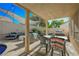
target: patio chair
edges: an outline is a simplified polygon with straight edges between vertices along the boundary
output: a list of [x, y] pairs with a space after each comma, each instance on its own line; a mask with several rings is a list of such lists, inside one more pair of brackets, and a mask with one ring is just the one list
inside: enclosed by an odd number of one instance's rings
[[66, 55], [65, 54], [65, 40], [60, 38], [54, 37], [50, 39], [51, 45], [51, 57], [53, 55], [54, 51], [55, 50], [59, 52], [61, 52], [62, 56]]
[[36, 41], [36, 39], [34, 39], [34, 37], [32, 33], [29, 33], [30, 44], [31, 43], [32, 43]]
[[40, 39], [40, 44], [41, 48], [44, 47], [46, 48], [46, 54], [48, 50], [48, 46], [46, 42], [47, 38], [43, 37], [43, 35], [38, 35], [39, 41]]

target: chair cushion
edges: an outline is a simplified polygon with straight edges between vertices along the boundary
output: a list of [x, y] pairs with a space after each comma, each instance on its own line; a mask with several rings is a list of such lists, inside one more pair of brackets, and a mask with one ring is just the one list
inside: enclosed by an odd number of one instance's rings
[[64, 49], [64, 46], [57, 44], [51, 44], [51, 47], [57, 47], [63, 49]]
[[51, 41], [51, 47], [57, 47], [63, 49], [64, 49], [65, 43], [64, 39], [58, 38], [54, 37], [56, 38], [52, 38], [50, 39]]
[[64, 40], [63, 40], [59, 38], [52, 38], [51, 41], [53, 43], [58, 43], [64, 45]]

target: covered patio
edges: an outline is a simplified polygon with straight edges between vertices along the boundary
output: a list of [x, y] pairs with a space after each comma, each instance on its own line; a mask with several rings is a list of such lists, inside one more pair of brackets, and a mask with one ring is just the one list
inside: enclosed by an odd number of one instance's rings
[[[33, 56], [40, 56], [38, 55], [43, 56], [47, 56], [45, 55], [50, 56], [51, 54], [50, 50], [51, 50], [49, 46], [51, 45], [46, 45], [46, 46], [45, 48], [41, 48], [41, 42], [40, 44], [41, 40], [37, 40], [39, 41], [33, 43], [31, 46], [30, 42], [29, 38], [30, 39], [29, 33], [30, 31], [30, 13], [34, 13], [33, 14], [38, 16], [40, 18], [44, 20], [45, 25], [44, 30], [46, 30], [42, 32], [44, 32], [43, 36], [48, 37], [49, 40], [50, 36], [52, 38], [50, 34], [49, 36], [49, 31], [50, 31], [48, 27], [48, 20], [55, 20], [61, 18], [69, 17], [69, 28], [68, 32], [64, 26], [65, 29], [63, 30], [64, 29], [60, 29], [64, 32], [65, 38], [66, 40], [67, 38], [66, 43], [67, 43], [65, 47], [66, 47], [65, 54], [65, 56], [72, 55], [79, 55], [79, 45], [78, 41], [79, 43], [78, 38], [79, 37], [75, 35], [78, 35], [79, 31], [79, 26], [76, 25], [79, 25], [78, 23], [79, 17], [78, 18], [79, 14], [79, 4], [70, 3], [72, 4], [68, 3], [70, 4], [67, 3], [67, 4], [62, 3], [64, 4], [58, 4], [60, 3], [54, 4], [55, 3], [50, 4], [46, 3], [44, 4], [40, 3], [38, 4], [34, 4], [30, 3], [32, 4], [28, 3], [30, 4], [26, 3], [15, 3], [15, 5], [19, 6], [19, 7], [24, 9], [26, 11], [26, 15], [24, 16], [26, 16], [25, 21], [25, 34], [24, 39], [25, 37], [24, 44], [24, 48], [21, 50], [19, 51], [23, 51], [23, 53], [19, 55], [24, 56], [22, 55], [27, 56], [25, 55], [30, 56], [28, 55]], [[71, 50], [73, 51], [69, 51], [69, 49]], [[54, 33], [52, 32], [51, 32], [52, 34]], [[40, 39], [39, 36], [38, 39]], [[48, 42], [50, 41], [45, 41]], [[56, 37], [55, 35], [54, 37]], [[42, 52], [39, 52], [40, 51]]]
[[[77, 17], [74, 15], [78, 15], [79, 4], [42, 4], [38, 3], [40, 4], [16, 4], [23, 8], [27, 10], [29, 12], [27, 14], [28, 18], [26, 20], [27, 23], [26, 24], [28, 24], [28, 25], [26, 25], [27, 27], [27, 32], [29, 32], [29, 23], [29, 16], [28, 16], [30, 11], [34, 12], [36, 14], [40, 17], [44, 19], [46, 24], [46, 35], [48, 35], [48, 28], [47, 21], [50, 19], [54, 19], [64, 17], [68, 17], [66, 16], [70, 17], [70, 21], [71, 19], [72, 21], [76, 19], [73, 18]], [[78, 48], [78, 44], [76, 40], [73, 38], [72, 37], [74, 36], [70, 35], [69, 36], [69, 38], [68, 38], [75, 48], [76, 48], [77, 52], [79, 52]], [[28, 38], [27, 36], [27, 41], [26, 45], [29, 46], [28, 39], [29, 36], [27, 34]], [[65, 35], [67, 35], [68, 33], [67, 34], [65, 30]], [[71, 27], [69, 31], [73, 30], [71, 29]], [[29, 50], [28, 48], [27, 52]], [[68, 32], [71, 33], [73, 32]], [[77, 19], [78, 21], [78, 18]]]

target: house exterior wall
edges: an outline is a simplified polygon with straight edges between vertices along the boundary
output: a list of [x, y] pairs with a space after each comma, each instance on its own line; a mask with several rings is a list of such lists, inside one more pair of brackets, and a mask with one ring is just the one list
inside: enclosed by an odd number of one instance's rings
[[68, 34], [69, 32], [69, 22], [66, 23], [61, 25], [60, 28], [62, 30], [66, 33], [64, 34]]
[[25, 25], [21, 24], [16, 24], [9, 22], [0, 21], [1, 25], [0, 23], [0, 34], [3, 34], [13, 32], [23, 32], [25, 29]]
[[4, 21], [0, 21], [0, 39], [4, 38], [4, 37], [6, 33], [15, 32], [25, 32], [25, 25], [23, 24], [15, 24], [11, 22]]
[[71, 18], [70, 23], [70, 35], [74, 37], [78, 43], [79, 41], [79, 12], [78, 12]]

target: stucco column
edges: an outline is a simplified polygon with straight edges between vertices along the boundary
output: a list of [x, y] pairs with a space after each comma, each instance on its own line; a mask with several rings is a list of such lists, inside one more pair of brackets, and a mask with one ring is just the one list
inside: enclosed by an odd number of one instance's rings
[[26, 24], [25, 35], [25, 52], [28, 53], [29, 53], [29, 47], [30, 43], [29, 36], [29, 22], [30, 18], [29, 13], [30, 15], [30, 10], [28, 9], [26, 9], [26, 13], [27, 11], [26, 15], [25, 26]]
[[48, 35], [48, 20], [45, 21], [46, 25], [46, 35]]

